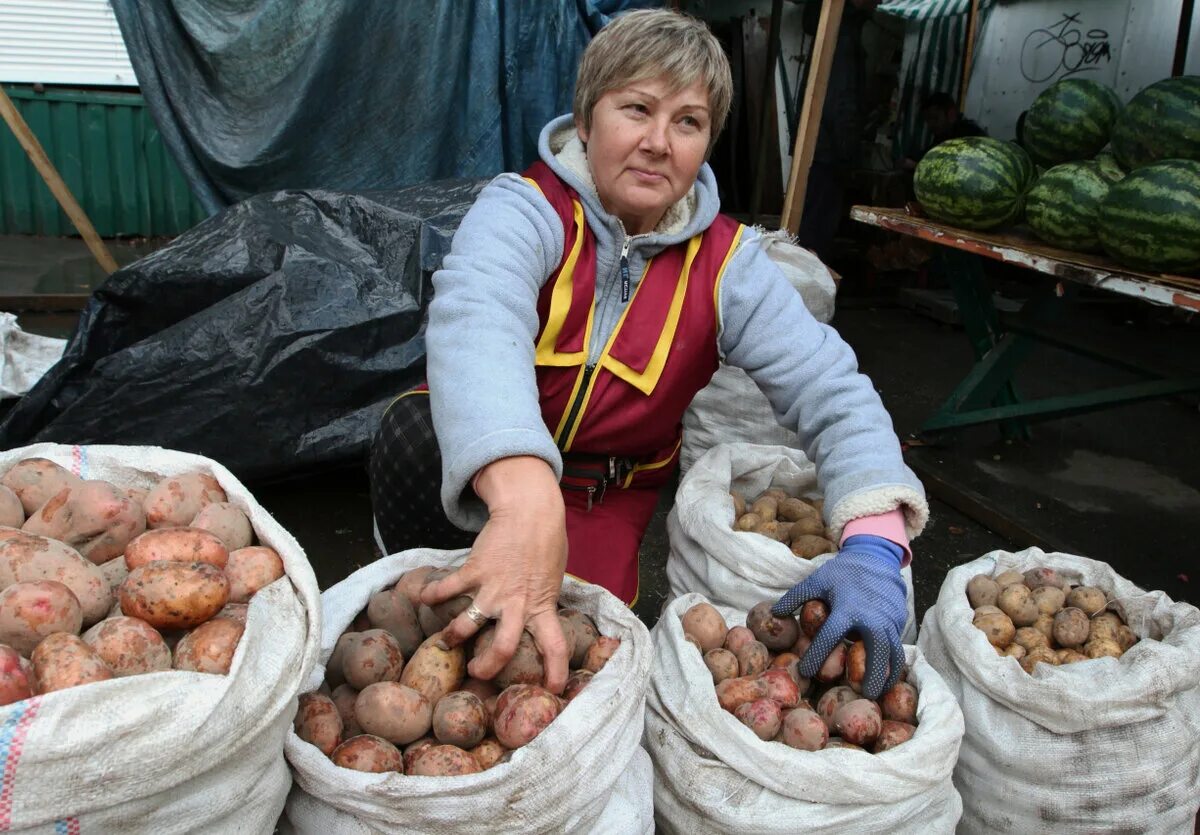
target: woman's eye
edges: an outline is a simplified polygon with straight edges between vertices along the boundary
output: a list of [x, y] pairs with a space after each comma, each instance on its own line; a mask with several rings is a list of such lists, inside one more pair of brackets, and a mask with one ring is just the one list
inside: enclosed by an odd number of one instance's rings
[[648, 113], [648, 108], [644, 104], [636, 103], [631, 103], [626, 107], [638, 113]]
[[683, 124], [690, 128], [699, 129], [702, 127], [699, 120], [692, 116], [684, 116], [681, 121]]

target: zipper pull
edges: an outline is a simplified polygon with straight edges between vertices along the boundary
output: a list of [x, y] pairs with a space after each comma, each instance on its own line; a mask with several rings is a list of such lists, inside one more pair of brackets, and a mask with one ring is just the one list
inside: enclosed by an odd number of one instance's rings
[[621, 289], [621, 299], [622, 303], [627, 303], [630, 296], [630, 277], [628, 259], [628, 255], [630, 248], [630, 240], [627, 236], [623, 242], [620, 259]]
[[595, 486], [587, 486], [587, 512], [591, 512], [593, 505], [593, 498], [596, 491]]

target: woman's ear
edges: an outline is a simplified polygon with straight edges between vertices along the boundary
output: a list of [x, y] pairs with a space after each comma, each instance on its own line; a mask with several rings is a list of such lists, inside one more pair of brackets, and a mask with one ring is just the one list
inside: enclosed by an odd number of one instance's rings
[[582, 143], [586, 146], [590, 132], [580, 117], [576, 116], [575, 119], [575, 125], [578, 136]]

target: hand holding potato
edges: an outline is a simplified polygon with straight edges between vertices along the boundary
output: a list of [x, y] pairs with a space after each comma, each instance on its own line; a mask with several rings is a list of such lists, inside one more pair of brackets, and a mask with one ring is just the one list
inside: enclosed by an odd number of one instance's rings
[[[430, 606], [464, 594], [473, 596], [476, 608], [499, 621], [493, 642], [487, 651], [470, 662], [469, 672], [474, 678], [491, 679], [504, 668], [515, 653], [523, 630], [529, 630], [545, 660], [545, 687], [553, 693], [561, 692], [567, 679], [568, 649], [555, 608], [566, 566], [565, 512], [560, 490], [551, 468], [541, 459], [523, 456], [497, 460], [480, 471], [475, 488], [489, 508], [489, 519], [476, 540], [466, 563], [452, 575], [428, 584], [421, 593], [421, 602]], [[462, 644], [481, 628], [464, 611], [441, 632], [444, 642], [451, 647]]]

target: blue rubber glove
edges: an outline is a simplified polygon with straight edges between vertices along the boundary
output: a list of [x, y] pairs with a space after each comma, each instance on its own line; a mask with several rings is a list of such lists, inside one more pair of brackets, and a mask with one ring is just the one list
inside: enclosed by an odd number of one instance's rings
[[894, 685], [906, 661], [900, 637], [906, 618], [906, 591], [900, 572], [904, 549], [886, 538], [870, 535], [855, 535], [845, 540], [841, 551], [781, 597], [772, 608], [772, 614], [782, 617], [792, 615], [806, 602], [817, 599], [825, 601], [830, 610], [828, 618], [818, 632], [800, 663], [798, 673], [805, 678], [813, 678], [833, 650], [851, 629], [856, 629], [866, 646], [867, 668], [862, 687], [864, 697], [877, 699]]

